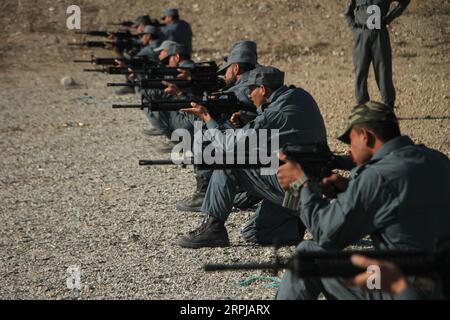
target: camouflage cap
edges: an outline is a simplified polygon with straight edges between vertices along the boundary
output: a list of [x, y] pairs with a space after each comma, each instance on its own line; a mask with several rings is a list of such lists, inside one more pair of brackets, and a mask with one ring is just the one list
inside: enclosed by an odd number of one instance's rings
[[342, 135], [338, 137], [339, 140], [347, 144], [350, 144], [350, 133], [354, 125], [368, 123], [390, 122], [394, 123], [398, 123], [398, 120], [392, 108], [387, 105], [377, 102], [370, 101], [364, 104], [354, 107], [349, 117], [349, 122], [348, 126], [346, 130]]

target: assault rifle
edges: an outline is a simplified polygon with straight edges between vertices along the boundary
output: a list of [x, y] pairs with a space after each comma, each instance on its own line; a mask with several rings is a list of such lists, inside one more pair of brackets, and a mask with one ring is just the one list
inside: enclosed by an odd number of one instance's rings
[[[301, 164], [306, 173], [312, 177], [322, 178], [331, 175], [332, 170], [344, 170], [348, 171], [354, 168], [355, 165], [350, 156], [336, 155], [331, 152], [327, 145], [319, 144], [307, 144], [303, 145], [285, 144], [280, 151], [286, 155], [289, 160], [295, 161]], [[261, 154], [262, 150], [256, 150], [239, 157], [233, 154], [234, 159], [232, 163], [226, 163], [227, 155], [224, 153], [221, 163], [208, 164], [202, 163], [199, 167], [212, 170], [237, 169], [250, 169], [267, 168], [271, 167], [271, 163], [266, 163], [257, 158], [257, 153]], [[175, 163], [171, 160], [143, 160], [139, 161], [139, 166], [169, 165], [174, 164], [189, 165], [193, 165], [194, 157], [189, 158], [180, 159], [179, 163]], [[266, 158], [270, 158], [269, 154]]]
[[179, 74], [179, 69], [188, 70], [192, 80], [197, 80], [201, 79], [208, 80], [216, 80], [218, 68], [217, 64], [213, 61], [209, 61], [196, 64], [193, 68], [179, 67], [151, 67], [146, 70], [146, 74], [147, 78], [165, 78], [169, 77], [176, 78]]
[[[125, 58], [95, 58], [93, 55], [90, 60], [74, 60], [75, 63], [90, 63], [95, 65], [106, 66], [113, 66], [117, 65], [116, 60], [124, 63], [127, 68], [137, 69], [137, 71], [142, 71], [155, 67], [158, 63], [154, 61], [150, 60], [146, 57], [142, 56], [133, 57], [129, 59]], [[103, 69], [99, 69], [98, 73], [99, 72], [103, 72]], [[91, 72], [95, 72], [95, 70]], [[115, 74], [117, 73], [112, 73]]]
[[[113, 105], [113, 109], [142, 109], [147, 108], [152, 111], [178, 111], [185, 108], [190, 108], [192, 102], [205, 106], [213, 117], [218, 116], [225, 113], [230, 114], [242, 110], [249, 110], [250, 108], [246, 105], [241, 103], [233, 93], [228, 93], [212, 98], [207, 96], [201, 99], [188, 99], [156, 100], [152, 100], [146, 101], [142, 100], [141, 104], [121, 105]], [[180, 84], [181, 80], [176, 83]], [[157, 82], [155, 79], [151, 81]], [[158, 83], [162, 83], [160, 79]], [[185, 83], [189, 85], [189, 82]]]
[[117, 39], [122, 40], [137, 39], [138, 37], [137, 35], [133, 35], [129, 30], [125, 31], [112, 32], [106, 31], [88, 31], [82, 32], [84, 31], [79, 31], [75, 32], [75, 34], [88, 35], [88, 36], [99, 37], [107, 37], [111, 36]]
[[120, 22], [116, 23], [117, 22], [108, 23], [108, 25], [119, 26], [129, 28], [133, 27], [135, 24], [135, 22], [131, 21], [124, 21]]
[[450, 279], [448, 272], [450, 269], [450, 246], [448, 240], [436, 242], [435, 247], [431, 252], [411, 250], [395, 250], [373, 251], [369, 250], [355, 251], [344, 251], [334, 252], [330, 251], [310, 252], [298, 252], [288, 259], [282, 259], [276, 255], [275, 262], [271, 263], [223, 264], [206, 264], [203, 269], [208, 272], [225, 271], [270, 270], [276, 274], [282, 270], [287, 269], [300, 278], [350, 278], [367, 271], [352, 264], [350, 257], [356, 254], [383, 261], [388, 261], [396, 265], [405, 276], [435, 277], [437, 280], [442, 282], [444, 294], [449, 299]]
[[74, 63], [88, 63], [96, 65], [109, 66], [115, 65], [118, 58], [95, 58], [93, 55], [90, 60], [74, 60]]
[[[280, 151], [286, 155], [287, 159], [299, 163], [304, 171], [309, 177], [319, 179], [330, 176], [334, 170], [342, 170], [349, 171], [353, 169], [355, 165], [350, 156], [345, 156], [333, 154], [330, 150], [327, 144], [309, 144], [297, 145], [288, 143], [284, 145]], [[253, 164], [246, 160], [243, 164], [239, 164], [235, 158], [232, 164], [226, 162], [224, 157], [222, 164], [198, 164], [199, 168], [213, 170], [236, 169], [255, 169], [272, 167], [272, 163], [267, 164], [257, 160]], [[289, 190], [285, 192], [284, 200], [282, 206], [288, 209], [294, 210], [298, 210], [300, 202], [300, 190]], [[139, 165], [164, 165], [173, 164], [173, 161], [163, 160], [154, 161], [150, 160], [140, 160]], [[182, 161], [181, 165], [188, 165], [193, 163]], [[244, 158], [249, 159], [246, 155]]]
[[[112, 22], [108, 23], [108, 25], [117, 26], [128, 28], [132, 28], [136, 23], [132, 21], [124, 21], [122, 22]], [[160, 23], [158, 19], [151, 19], [151, 21], [150, 25], [157, 27], [162, 27], [166, 26], [166, 24]]]
[[[192, 68], [185, 68], [181, 67], [177, 68], [171, 67], [167, 67], [151, 66], [140, 69], [132, 69], [132, 72], [128, 68], [110, 67], [98, 69], [85, 69], [84, 72], [97, 72], [99, 73], [128, 75], [132, 73], [139, 74], [145, 78], [150, 79], [155, 79], [159, 81], [163, 81], [160, 79], [166, 79], [170, 82], [177, 77], [179, 73], [179, 69], [188, 69], [192, 80], [198, 80], [202, 79], [205, 80], [209, 79], [214, 80], [217, 74], [217, 64], [208, 62], [203, 65], [199, 65]], [[98, 58], [94, 58], [91, 60], [75, 60], [76, 63], [92, 63], [98, 65], [110, 65], [114, 64], [114, 59]], [[123, 59], [117, 59], [120, 61], [128, 61]]]
[[129, 72], [129, 68], [125, 67], [103, 67], [105, 68], [97, 69], [86, 69], [82, 70], [85, 72], [89, 72], [102, 73], [112, 75], [128, 75], [132, 73], [142, 74], [145, 73], [145, 70], [133, 70], [133, 72]]
[[[171, 83], [176, 85], [179, 89], [185, 89], [192, 88], [196, 93], [211, 92], [215, 92], [224, 86], [224, 81], [220, 78], [215, 75], [213, 78], [196, 78], [194, 77], [190, 80], [180, 79], [176, 79], [158, 78], [160, 77], [144, 79], [137, 81], [129, 83], [108, 83], [107, 86], [110, 87], [139, 87], [144, 90], [153, 89], [165, 89], [166, 87], [161, 81], [167, 81]], [[184, 103], [184, 108], [186, 105]], [[178, 111], [181, 107], [177, 109]]]
[[137, 46], [134, 42], [129, 39], [128, 40], [106, 41], [88, 41], [77, 43], [71, 43], [67, 44], [71, 47], [90, 48], [105, 48], [106, 50], [106, 46], [110, 45], [117, 48], [117, 49], [122, 51], [126, 50], [128, 51], [133, 49]]

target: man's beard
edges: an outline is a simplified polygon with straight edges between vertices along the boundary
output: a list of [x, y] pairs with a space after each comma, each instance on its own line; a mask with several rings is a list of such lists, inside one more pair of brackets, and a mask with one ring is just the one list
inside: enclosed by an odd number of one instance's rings
[[236, 84], [237, 80], [237, 76], [233, 74], [231, 77], [232, 78], [226, 79], [225, 77], [225, 89], [228, 89], [232, 87]]

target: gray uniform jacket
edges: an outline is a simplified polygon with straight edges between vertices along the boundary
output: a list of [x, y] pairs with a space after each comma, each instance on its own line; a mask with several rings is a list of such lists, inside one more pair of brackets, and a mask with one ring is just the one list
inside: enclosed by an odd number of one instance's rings
[[387, 25], [402, 14], [409, 4], [411, 0], [397, 0], [398, 4], [399, 5], [395, 6], [391, 12], [389, 12], [391, 2], [396, 2], [391, 0], [352, 0], [346, 10], [345, 15], [346, 20], [349, 26], [353, 28], [366, 25], [369, 18], [374, 12], [368, 14], [367, 9], [369, 6], [376, 5], [380, 8], [382, 20], [382, 25]]
[[176, 42], [185, 46], [186, 50], [189, 55], [192, 53], [192, 39], [193, 35], [191, 27], [186, 21], [180, 20], [180, 21], [166, 25], [161, 30], [164, 36], [165, 40], [171, 40]]
[[[280, 140], [280, 146], [288, 142], [297, 143], [322, 143], [326, 142], [326, 131], [323, 119], [318, 106], [312, 96], [307, 92], [300, 88], [283, 86], [274, 91], [266, 104], [257, 109], [258, 116], [243, 128], [238, 130], [244, 137], [246, 131], [253, 129], [255, 130], [262, 129], [278, 129], [280, 133], [293, 130], [301, 130], [302, 134], [283, 136]], [[219, 126], [213, 119], [206, 124], [209, 129], [219, 128]]]
[[154, 49], [158, 48], [161, 44], [161, 40], [159, 39], [154, 39], [156, 40], [152, 40], [150, 44], [141, 49], [137, 55], [138, 56], [142, 56], [146, 57], [150, 60], [155, 62], [159, 62], [159, 54], [154, 51]]
[[311, 232], [316, 242], [325, 249], [342, 249], [367, 235], [371, 235], [376, 249], [408, 249], [431, 250], [435, 239], [450, 237], [450, 161], [446, 156], [439, 152], [414, 143], [408, 136], [402, 136], [387, 142], [372, 158], [368, 163], [352, 171], [352, 176], [347, 191], [340, 194], [336, 200], [330, 202], [314, 192], [308, 186], [301, 190], [301, 218], [305, 225]]

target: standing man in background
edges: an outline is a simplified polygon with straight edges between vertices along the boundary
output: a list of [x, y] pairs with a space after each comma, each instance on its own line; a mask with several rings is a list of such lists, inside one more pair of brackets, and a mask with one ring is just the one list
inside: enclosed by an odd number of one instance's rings
[[165, 40], [170, 40], [178, 43], [184, 46], [188, 55], [192, 55], [192, 39], [193, 35], [191, 27], [186, 21], [180, 20], [179, 13], [178, 9], [171, 8], [164, 10], [164, 16], [160, 19], [167, 25], [161, 29], [164, 36]]
[[[370, 64], [373, 63], [375, 77], [383, 102], [392, 108], [395, 106], [396, 94], [392, 78], [392, 54], [389, 33], [386, 27], [402, 14], [409, 4], [411, 0], [352, 0], [347, 8], [345, 15], [346, 20], [354, 35], [354, 39], [353, 60], [355, 68], [356, 96], [356, 101], [359, 106], [370, 101], [367, 85]], [[379, 13], [380, 26], [375, 23], [372, 27], [372, 22], [378, 18], [373, 16]], [[392, 2], [399, 2], [390, 12], [390, 6]], [[377, 10], [374, 6], [378, 6]]]

